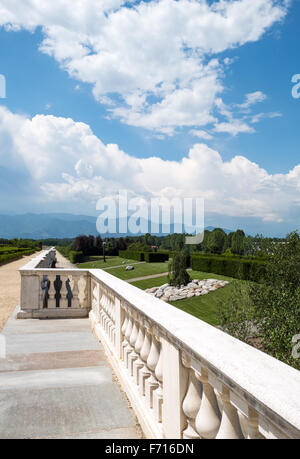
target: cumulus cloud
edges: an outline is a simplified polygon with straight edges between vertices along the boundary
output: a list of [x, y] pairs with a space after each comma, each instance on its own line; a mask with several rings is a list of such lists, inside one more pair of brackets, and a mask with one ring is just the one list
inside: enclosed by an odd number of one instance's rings
[[[300, 213], [300, 164], [286, 174], [270, 174], [258, 165], [241, 156], [235, 156], [231, 161], [224, 161], [219, 153], [202, 143], [195, 144], [181, 161], [169, 161], [156, 157], [139, 159], [123, 151], [116, 145], [105, 145], [99, 138], [95, 136], [88, 125], [65, 118], [41, 115], [30, 118], [14, 114], [4, 107], [0, 107], [0, 171], [4, 169], [17, 185], [20, 171], [27, 176], [30, 192], [30, 202], [43, 206], [54, 201], [57, 206], [69, 206], [70, 202], [76, 203], [78, 211], [95, 210], [95, 203], [99, 197], [115, 194], [121, 189], [127, 189], [133, 196], [150, 197], [201, 197], [205, 199], [207, 213], [233, 217], [255, 217], [265, 221], [276, 222], [288, 219], [291, 214], [299, 219]], [[0, 190], [0, 199], [6, 199], [5, 190]], [[20, 195], [19, 200], [25, 199]]]
[[[38, 0], [28, 0], [21, 2], [14, 0], [0, 0], [0, 25], [14, 31], [24, 28], [33, 32], [38, 26], [42, 27], [44, 38], [40, 46], [41, 51], [50, 55], [73, 77], [79, 81], [91, 84], [95, 99], [108, 106], [110, 115], [119, 118], [124, 123], [172, 135], [178, 127], [188, 126], [192, 128], [204, 126], [215, 121], [214, 109], [216, 100], [224, 90], [222, 81], [224, 73], [232, 61], [227, 58], [219, 59], [219, 53], [260, 39], [267, 30], [286, 16], [288, 2], [284, 0], [225, 0], [214, 2], [203, 0], [159, 0], [131, 2], [120, 0], [73, 0], [57, 0], [53, 2]], [[258, 96], [256, 92], [256, 96], [250, 94], [245, 104], [251, 105]]]

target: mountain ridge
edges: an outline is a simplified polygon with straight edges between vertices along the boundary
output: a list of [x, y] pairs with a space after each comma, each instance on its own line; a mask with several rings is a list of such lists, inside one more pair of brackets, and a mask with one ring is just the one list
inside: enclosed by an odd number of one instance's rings
[[[99, 234], [96, 227], [97, 217], [79, 214], [55, 213], [38, 214], [32, 213], [28, 213], [20, 215], [12, 215], [0, 214], [0, 237], [8, 239], [18, 238], [25, 239], [69, 238], [73, 238], [81, 234], [95, 236]], [[109, 237], [118, 237], [127, 235], [117, 233], [106, 235]], [[215, 228], [211, 226], [206, 228], [211, 231]], [[224, 229], [227, 234], [232, 230]], [[171, 226], [171, 234], [172, 232], [172, 224]], [[128, 231], [128, 235], [131, 235]]]

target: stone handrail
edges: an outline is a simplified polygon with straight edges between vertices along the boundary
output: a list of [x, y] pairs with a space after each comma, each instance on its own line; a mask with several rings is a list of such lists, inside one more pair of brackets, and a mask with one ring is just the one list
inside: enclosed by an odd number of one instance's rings
[[[86, 302], [84, 309], [90, 310], [90, 320], [95, 334], [102, 343], [123, 389], [126, 393], [137, 416], [146, 437], [151, 438], [195, 439], [202, 438], [300, 438], [300, 372], [180, 310], [101, 270], [75, 270], [86, 280], [85, 293]], [[58, 270], [46, 270], [50, 277]], [[73, 270], [65, 270], [66, 275], [73, 275]], [[44, 270], [37, 269], [38, 275]], [[55, 312], [59, 312], [60, 308], [55, 308]]]

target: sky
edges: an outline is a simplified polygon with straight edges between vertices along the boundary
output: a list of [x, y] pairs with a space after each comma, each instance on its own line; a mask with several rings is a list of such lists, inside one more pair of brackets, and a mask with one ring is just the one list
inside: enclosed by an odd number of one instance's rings
[[205, 224], [233, 229], [243, 228], [247, 233], [280, 236], [299, 228], [300, 210], [300, 170], [299, 139], [300, 99], [292, 96], [292, 77], [300, 73], [299, 0], [152, 0], [148, 1], [96, 0], [58, 0], [51, 2], [44, 0], [0, 0], [0, 74], [6, 79], [6, 98], [0, 98], [0, 214], [9, 214], [58, 212], [97, 215], [96, 202], [100, 197], [113, 196], [120, 190], [127, 190], [132, 197], [202, 197], [205, 201]]

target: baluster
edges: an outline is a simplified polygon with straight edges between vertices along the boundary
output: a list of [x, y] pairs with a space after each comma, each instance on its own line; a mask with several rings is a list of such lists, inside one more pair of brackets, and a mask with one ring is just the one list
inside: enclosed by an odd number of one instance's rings
[[68, 278], [69, 277], [61, 276], [62, 278], [62, 287], [60, 293], [61, 297], [60, 302], [60, 308], [67, 309], [68, 307], [68, 297], [67, 299], [68, 291], [66, 286], [66, 282]]
[[261, 433], [259, 430], [259, 416], [257, 412], [251, 407], [248, 408], [248, 413], [247, 426], [248, 434], [244, 436], [246, 437], [244, 438], [253, 439], [263, 439], [265, 438]]
[[115, 298], [111, 295], [109, 295], [109, 317], [110, 315], [109, 331], [110, 339], [113, 344], [115, 343], [114, 334], [115, 327], [114, 318], [114, 310]]
[[49, 285], [48, 276], [46, 275], [42, 275], [40, 282], [40, 286], [41, 288], [40, 292], [41, 292], [40, 300], [41, 308], [46, 309], [48, 306], [48, 283]]
[[126, 339], [127, 343], [125, 348], [124, 346], [124, 353], [123, 357], [124, 363], [126, 368], [128, 368], [128, 356], [132, 350], [132, 348], [130, 344], [130, 339], [133, 327], [133, 322], [131, 312], [129, 309], [128, 312], [129, 315], [127, 328], [125, 334]]
[[49, 297], [48, 298], [48, 308], [51, 309], [56, 309], [56, 292], [55, 288], [54, 283], [56, 279], [56, 275], [49, 275], [48, 278], [50, 284], [48, 292]]
[[139, 385], [139, 372], [140, 370], [143, 366], [143, 362], [141, 358], [141, 352], [145, 338], [145, 334], [144, 323], [142, 319], [140, 319], [141, 320], [140, 322], [139, 331], [135, 346], [135, 350], [138, 356], [137, 361], [136, 359], [133, 363], [133, 374], [134, 380], [136, 385]]
[[208, 381], [208, 375], [206, 370], [202, 369], [201, 375], [197, 373], [197, 377], [202, 383], [203, 390], [202, 395], [202, 399], [199, 411], [196, 417], [195, 427], [198, 433], [202, 438], [211, 439], [215, 438], [218, 432], [220, 425], [220, 414], [216, 397], [212, 386]]
[[155, 375], [155, 370], [158, 363], [159, 357], [159, 343], [156, 338], [153, 332], [152, 337], [152, 341], [149, 355], [147, 361], [147, 365], [151, 373], [150, 378], [147, 379], [146, 384], [146, 397], [149, 408], [153, 408], [153, 392], [159, 385], [158, 381]]
[[106, 291], [107, 290], [103, 289], [101, 301], [102, 311], [102, 326], [105, 333], [106, 333]]
[[154, 390], [153, 395], [153, 404], [155, 417], [158, 422], [162, 422], [162, 417], [163, 395], [163, 364], [162, 366], [163, 360], [163, 355], [161, 343], [159, 343], [159, 357], [158, 362], [155, 369], [155, 375], [158, 382], [158, 386], [156, 390]]
[[82, 308], [86, 307], [87, 295], [86, 296], [87, 280], [82, 275], [78, 281], [79, 295], [78, 295], [80, 307]]
[[147, 362], [151, 347], [151, 337], [149, 328], [150, 328], [148, 324], [146, 322], [144, 323], [145, 329], [145, 336], [143, 344], [140, 355], [143, 365], [139, 372], [139, 388], [141, 395], [145, 396], [145, 390], [146, 380], [150, 377], [151, 373], [147, 365]]
[[43, 307], [43, 291], [42, 286], [43, 276], [39, 275], [39, 304], [40, 309], [44, 308]]
[[109, 336], [109, 323], [110, 321], [108, 313], [109, 307], [109, 299], [107, 290], [105, 290], [104, 308], [105, 314], [105, 319], [104, 317], [105, 323], [105, 331], [108, 336]]
[[78, 294], [79, 296], [78, 281], [79, 279], [74, 276], [72, 276], [72, 294], [73, 296], [71, 306], [73, 308], [78, 308], [80, 307]]
[[135, 315], [133, 315], [133, 327], [132, 332], [130, 338], [130, 344], [132, 347], [132, 351], [128, 357], [128, 368], [131, 376], [133, 376], [133, 365], [134, 361], [136, 361], [138, 357], [138, 355], [135, 350], [135, 346], [137, 339], [139, 331], [138, 317], [135, 313]]
[[93, 281], [92, 288], [93, 297], [92, 304], [92, 308], [96, 316], [98, 321], [100, 321], [99, 301], [99, 284]]
[[104, 321], [105, 313], [103, 305], [104, 305], [104, 291], [103, 288], [101, 292], [100, 305], [100, 323], [103, 330], [104, 330]]
[[230, 397], [230, 393], [229, 389], [224, 386], [221, 394], [220, 392], [220, 396], [222, 400], [222, 405], [223, 407], [221, 424], [218, 433], [216, 437], [218, 439], [239, 439], [244, 438], [242, 433], [240, 424], [236, 408], [231, 404]]
[[191, 368], [189, 363], [185, 356], [182, 356], [182, 362], [185, 367], [188, 368], [189, 374], [188, 383], [188, 387], [183, 403], [182, 408], [187, 420], [188, 425], [183, 434], [183, 439], [198, 439], [199, 435], [195, 429], [195, 421], [201, 405], [202, 393], [202, 386], [200, 381], [196, 378], [195, 371]]
[[123, 310], [123, 314], [124, 318], [122, 328], [121, 330], [122, 336], [121, 354], [121, 358], [124, 362], [124, 354], [126, 346], [127, 346], [126, 333], [127, 328], [129, 320], [128, 307], [125, 305], [122, 306]]

